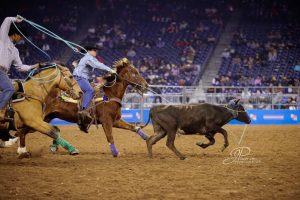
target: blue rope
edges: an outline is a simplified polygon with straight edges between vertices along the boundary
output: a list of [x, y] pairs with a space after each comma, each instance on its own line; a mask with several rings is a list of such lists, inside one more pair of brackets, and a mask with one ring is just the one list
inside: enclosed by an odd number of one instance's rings
[[57, 73], [55, 77], [49, 80], [44, 80], [47, 78], [51, 76], [55, 73], [58, 72], [56, 71], [61, 72], [59, 71], [58, 70], [58, 67], [56, 63], [50, 63], [52, 64], [46, 67], [42, 68], [42, 70], [47, 69], [51, 69], [49, 68], [55, 67], [56, 69], [55, 71], [47, 76], [39, 78], [33, 77], [37, 74], [35, 74], [37, 70], [36, 68], [30, 71], [26, 79], [25, 80], [29, 79], [29, 78], [38, 82], [43, 83], [47, 83], [52, 81], [56, 79], [55, 78], [60, 74], [58, 73]]
[[[77, 44], [70, 41], [64, 39], [42, 26], [38, 24], [26, 19], [19, 15], [16, 16], [22, 19], [29, 24], [38, 30], [53, 38], [61, 41], [64, 43], [75, 52], [80, 54], [85, 55], [86, 52], [87, 54], [87, 50], [83, 47]], [[45, 52], [34, 44], [27, 38], [24, 35], [18, 28], [13, 21], [14, 26], [17, 28], [17, 29], [27, 41], [31, 44], [36, 48], [39, 50], [49, 58], [49, 62], [51, 59], [51, 57]], [[78, 48], [85, 51], [85, 53], [80, 52], [78, 49]]]
[[40, 51], [45, 55], [46, 55], [46, 56], [48, 59], [49, 62], [51, 59], [50, 55], [48, 54], [37, 46], [26, 37], [19, 29], [16, 25], [15, 22], [12, 22], [15, 27], [22, 36], [24, 38], [32, 45]]

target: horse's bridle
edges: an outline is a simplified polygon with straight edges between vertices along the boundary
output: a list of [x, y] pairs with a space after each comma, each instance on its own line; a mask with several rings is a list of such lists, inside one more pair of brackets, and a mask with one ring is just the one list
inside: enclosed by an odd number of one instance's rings
[[133, 72], [131, 65], [129, 69], [128, 67], [128, 71], [131, 77], [132, 77], [136, 80], [132, 81], [131, 81], [125, 78], [121, 77], [118, 74], [117, 76], [121, 79], [122, 79], [132, 86], [140, 95], [143, 95], [139, 92], [141, 92], [138, 88], [138, 87], [142, 88], [146, 88], [143, 86], [139, 83], [138, 83], [139, 81], [135, 73], [136, 72]]

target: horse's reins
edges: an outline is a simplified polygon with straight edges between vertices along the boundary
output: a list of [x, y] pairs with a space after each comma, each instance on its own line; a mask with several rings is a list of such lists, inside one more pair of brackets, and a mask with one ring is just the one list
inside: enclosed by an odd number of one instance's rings
[[[127, 79], [122, 77], [117, 74], [114, 74], [114, 80], [109, 82], [106, 82], [110, 85], [108, 85], [105, 83], [103, 86], [108, 88], [112, 87], [116, 84], [117, 80], [118, 77], [119, 79], [127, 82], [132, 84], [133, 85], [134, 85], [135, 90], [136, 88], [136, 87], [140, 86], [142, 88], [146, 88], [144, 87], [138, 83], [131, 81], [130, 81]], [[84, 110], [89, 111], [92, 109], [93, 109], [99, 105], [106, 102], [113, 101], [114, 101], [120, 104], [121, 106], [122, 104], [121, 99], [114, 97], [110, 98], [109, 97], [108, 101], [106, 101], [104, 100], [97, 103], [93, 103], [95, 104], [91, 106]], [[93, 123], [94, 119], [97, 123], [97, 120], [93, 118], [92, 122], [89, 125], [89, 126]], [[95, 110], [93, 114], [96, 115], [96, 114]], [[131, 68], [129, 71], [131, 72]], [[133, 74], [132, 72], [131, 74]], [[112, 83], [111, 85], [110, 83]]]

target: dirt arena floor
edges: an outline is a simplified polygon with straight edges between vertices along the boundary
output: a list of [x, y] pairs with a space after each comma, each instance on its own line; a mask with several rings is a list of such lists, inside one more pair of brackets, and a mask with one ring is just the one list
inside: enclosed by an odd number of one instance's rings
[[[300, 199], [300, 126], [248, 126], [240, 146], [245, 148], [238, 154], [233, 154], [237, 157], [230, 156], [230, 152], [235, 149], [242, 133], [244, 126], [226, 126], [229, 136], [230, 146], [223, 152], [219, 152], [223, 144], [223, 139], [218, 133], [215, 145], [204, 150], [194, 144], [198, 141], [208, 141], [202, 136], [197, 135], [176, 137], [176, 144], [179, 150], [187, 156], [187, 160], [179, 160], [165, 145], [165, 138], [153, 147], [153, 160], [147, 157], [146, 143], [132, 132], [114, 129], [115, 144], [121, 153], [121, 157], [116, 158], [112, 157], [102, 129], [92, 127], [89, 134], [82, 133], [73, 125], [60, 126], [63, 137], [67, 139], [79, 149], [81, 154], [77, 156], [70, 156], [61, 148], [56, 155], [49, 152], [50, 139], [38, 133], [33, 133], [27, 137], [27, 147], [32, 154], [32, 158], [26, 159], [18, 159], [16, 153], [16, 147], [0, 149], [1, 158], [0, 163], [0, 199], [28, 200], [39, 199], [70, 199], [74, 200], [97, 199], [207, 199], [294, 199]], [[150, 135], [154, 133], [151, 126], [144, 130]]]

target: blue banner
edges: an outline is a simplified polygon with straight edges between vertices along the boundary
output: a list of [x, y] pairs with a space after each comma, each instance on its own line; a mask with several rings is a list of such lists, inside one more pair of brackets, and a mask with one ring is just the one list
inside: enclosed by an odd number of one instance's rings
[[[247, 112], [252, 120], [251, 124], [300, 124], [300, 110], [248, 110]], [[149, 109], [146, 109], [142, 111], [138, 109], [132, 109], [128, 110], [123, 108], [122, 113], [122, 118], [126, 121], [131, 123], [140, 122], [141, 122], [141, 118], [143, 115], [143, 123], [146, 123], [148, 119], [149, 115]], [[71, 124], [69, 123], [59, 119], [55, 119], [50, 122], [53, 124]], [[229, 124], [243, 124], [243, 123], [236, 120], [232, 120]]]

